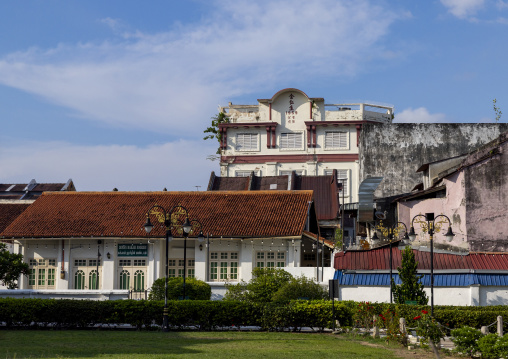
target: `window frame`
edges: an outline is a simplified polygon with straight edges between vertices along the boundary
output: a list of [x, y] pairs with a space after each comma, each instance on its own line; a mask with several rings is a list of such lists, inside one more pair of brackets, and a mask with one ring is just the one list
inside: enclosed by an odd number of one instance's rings
[[[349, 132], [347, 131], [327, 130], [329, 131], [325, 131], [323, 147], [326, 150], [348, 150], [350, 145], [349, 137]], [[345, 146], [327, 146], [327, 138], [328, 134], [344, 134], [345, 138]], [[333, 143], [335, 139], [332, 139], [332, 145]], [[338, 141], [340, 142], [341, 140], [339, 137]]]
[[[344, 194], [341, 192], [338, 193], [341, 198], [343, 194], [345, 197], [349, 196], [350, 188], [350, 170], [348, 169], [337, 169], [337, 176], [336, 180], [340, 183], [344, 183]], [[333, 169], [325, 169], [324, 171], [324, 175], [329, 175], [333, 174]], [[345, 181], [341, 181], [345, 178], [344, 177], [340, 175], [344, 173], [346, 174]]]
[[[305, 141], [304, 132], [300, 131], [297, 131], [293, 132], [281, 132], [279, 136], [279, 149], [282, 151], [300, 151], [305, 149]], [[283, 137], [285, 136], [295, 135], [295, 138], [291, 139], [289, 139], [289, 138], [285, 140], [288, 145], [290, 141], [295, 142], [295, 147], [284, 147], [283, 145], [284, 141]], [[296, 140], [296, 136], [299, 136], [300, 146], [296, 148]]]
[[[268, 268], [272, 269], [283, 268], [287, 266], [286, 259], [286, 251], [271, 251], [256, 251], [254, 255], [255, 264], [255, 268]], [[269, 263], [274, 265], [268, 265]], [[262, 266], [259, 265], [262, 264]]]
[[209, 259], [209, 276], [208, 280], [211, 282], [228, 282], [226, 281], [238, 282], [240, 277], [239, 269], [240, 269], [239, 255], [239, 251], [214, 251], [210, 252]]
[[[260, 137], [259, 133], [253, 132], [240, 132], [235, 135], [235, 150], [239, 152], [259, 152], [260, 150]], [[246, 146], [245, 145], [245, 137], [247, 137], [248, 136], [250, 137], [248, 141], [249, 143], [249, 147], [245, 148], [241, 148]], [[252, 144], [255, 143], [255, 147], [253, 149]]]

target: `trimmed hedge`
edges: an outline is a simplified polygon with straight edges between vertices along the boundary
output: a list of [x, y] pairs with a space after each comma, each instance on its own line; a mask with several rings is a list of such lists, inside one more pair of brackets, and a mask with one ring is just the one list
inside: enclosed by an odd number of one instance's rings
[[[214, 330], [222, 328], [240, 328], [250, 326], [259, 327], [264, 330], [290, 330], [297, 331], [304, 327], [311, 327], [317, 330], [332, 327], [332, 302], [325, 300], [308, 301], [298, 300], [283, 304], [275, 303], [257, 303], [234, 301], [212, 301], [187, 300], [183, 301], [168, 301], [169, 323], [171, 328], [180, 329]], [[106, 301], [76, 300], [26, 299], [2, 298], [0, 302], [0, 321], [8, 327], [34, 327], [79, 328], [92, 327], [96, 325], [110, 326], [129, 324], [139, 329], [162, 325], [163, 301], [128, 300]], [[434, 306], [434, 316], [437, 321], [451, 329], [467, 326], [476, 328], [493, 323], [500, 314], [508, 325], [508, 306], [468, 307]], [[422, 309], [430, 312], [429, 306], [380, 303], [370, 303], [375, 314], [385, 313], [388, 309], [405, 318], [409, 327], [414, 327], [417, 323], [412, 319], [421, 314]], [[351, 326], [354, 311], [358, 310], [358, 301], [335, 302], [335, 319], [343, 326]]]
[[[169, 327], [176, 329], [186, 329], [211, 330], [223, 328], [254, 326], [266, 330], [298, 330], [305, 326], [321, 330], [326, 327], [332, 327], [332, 305], [330, 301], [295, 301], [285, 305], [252, 303], [233, 301], [168, 301]], [[77, 328], [92, 327], [96, 325], [109, 326], [129, 324], [139, 329], [162, 325], [163, 301], [126, 300], [108, 301], [40, 299], [21, 299], [5, 298], [0, 300], [0, 322], [4, 322], [7, 327], [36, 327]], [[335, 319], [344, 325], [351, 325], [352, 312], [345, 305], [335, 303]]]

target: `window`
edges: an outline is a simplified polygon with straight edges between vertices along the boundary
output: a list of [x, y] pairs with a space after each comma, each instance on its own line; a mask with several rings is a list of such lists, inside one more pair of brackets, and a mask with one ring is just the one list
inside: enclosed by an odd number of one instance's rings
[[236, 150], [239, 151], [259, 151], [258, 140], [258, 134], [252, 133], [240, 133], [236, 135]]
[[[100, 289], [100, 279], [101, 263], [96, 259], [74, 259], [74, 289]], [[99, 269], [99, 272], [96, 270]]]
[[325, 149], [348, 149], [348, 132], [334, 131], [326, 131], [325, 134]]
[[256, 252], [256, 268], [280, 268], [285, 267], [285, 252], [265, 251], [267, 252]]
[[[338, 183], [342, 183], [343, 184], [344, 194], [346, 196], [348, 196], [349, 192], [349, 184], [348, 186], [349, 178], [349, 170], [337, 170], [337, 179]], [[325, 170], [323, 175], [329, 175], [333, 174], [333, 170]], [[342, 191], [338, 194], [342, 197]]]
[[228, 281], [226, 280], [237, 281], [238, 279], [238, 252], [210, 252], [210, 281]]
[[302, 175], [304, 174], [304, 170], [281, 170], [280, 172], [279, 170], [279, 175], [284, 176], [291, 175], [293, 171], [297, 174], [295, 175]]
[[[168, 262], [168, 277], [183, 277], [184, 269], [184, 260], [182, 259], [169, 259]], [[190, 278], [194, 278], [195, 274], [195, 260], [193, 259], [187, 259], [187, 273], [186, 277]]]
[[30, 271], [28, 279], [28, 284], [29, 288], [34, 289], [51, 289], [55, 288], [56, 259], [29, 259], [29, 266]]
[[[235, 177], [249, 177], [253, 171], [235, 171]], [[254, 174], [257, 175], [257, 172], [254, 171]]]
[[295, 133], [281, 133], [280, 142], [280, 149], [287, 149], [292, 150], [303, 149], [303, 135], [300, 131]]
[[118, 285], [119, 289], [130, 290], [137, 292], [144, 292], [146, 289], [146, 273], [147, 259], [132, 259], [120, 259], [118, 263], [119, 265], [117, 270], [118, 280], [119, 278]]

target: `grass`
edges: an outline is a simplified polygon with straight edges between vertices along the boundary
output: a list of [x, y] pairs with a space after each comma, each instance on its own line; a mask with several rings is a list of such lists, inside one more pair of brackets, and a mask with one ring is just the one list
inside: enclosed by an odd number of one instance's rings
[[6, 330], [0, 330], [0, 358], [153, 358], [210, 358], [233, 359], [266, 358], [288, 359], [311, 358], [315, 359], [326, 358], [364, 358], [387, 359], [396, 357], [392, 352], [385, 348], [364, 346], [357, 342], [343, 339], [330, 334], [246, 332], [170, 332], [94, 331]]

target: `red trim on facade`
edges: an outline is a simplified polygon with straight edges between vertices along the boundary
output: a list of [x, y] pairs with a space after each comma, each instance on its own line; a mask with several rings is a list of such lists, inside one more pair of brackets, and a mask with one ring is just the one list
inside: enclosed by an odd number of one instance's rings
[[276, 148], [276, 126], [272, 126], [272, 148]]
[[311, 147], [311, 126], [309, 125], [306, 126], [307, 130], [307, 147]]
[[271, 123], [272, 119], [272, 103], [269, 103], [269, 120]]
[[256, 127], [273, 126], [277, 126], [277, 122], [250, 122], [244, 123], [237, 122], [233, 123], [229, 123], [219, 124], [219, 128], [224, 128], [222, 129], [231, 128], [238, 128], [245, 127], [243, 128]]
[[380, 122], [372, 121], [305, 121], [304, 123], [307, 125], [324, 126], [322, 127], [333, 126], [354, 125], [361, 125], [365, 123], [378, 123]]
[[313, 133], [313, 144], [312, 144], [315, 149], [317, 147], [316, 136], [316, 126], [314, 125], [311, 126]]
[[313, 120], [311, 119], [313, 119], [312, 113], [313, 101], [310, 101], [309, 103], [310, 107], [309, 114], [309, 119]]
[[357, 135], [357, 147], [359, 147], [360, 138], [361, 128], [362, 130], [362, 125], [360, 124], [361, 125], [356, 125]]
[[271, 128], [273, 127], [269, 126], [266, 126], [267, 136], [267, 142], [266, 144], [267, 148], [271, 148], [271, 142], [270, 144], [271, 134]]
[[236, 156], [221, 156], [221, 162], [236, 163], [264, 163], [268, 162], [289, 163], [293, 162], [302, 163], [313, 160], [317, 160], [317, 162], [353, 162], [359, 159], [358, 154], [324, 154], [314, 155], [310, 154], [308, 155], [268, 155]]

